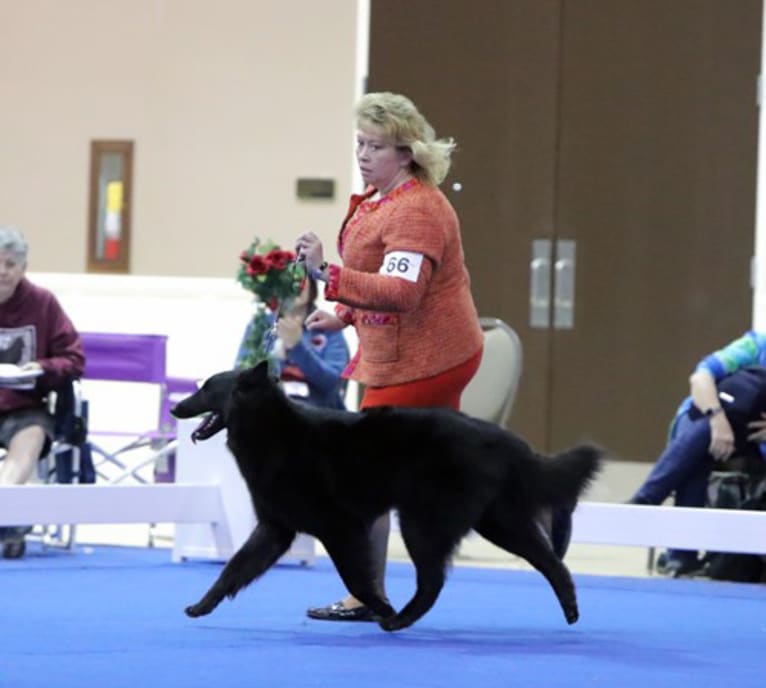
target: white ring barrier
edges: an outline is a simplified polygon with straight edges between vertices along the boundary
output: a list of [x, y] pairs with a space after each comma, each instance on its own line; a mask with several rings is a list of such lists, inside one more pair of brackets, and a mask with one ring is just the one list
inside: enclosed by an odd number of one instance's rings
[[203, 524], [217, 551], [230, 552], [234, 550], [228, 515], [223, 503], [220, 486], [215, 484], [90, 485], [55, 485], [22, 485], [0, 486], [0, 525], [57, 524], [86, 524], [169, 523]]
[[573, 515], [572, 542], [631, 546], [666, 547], [711, 551], [766, 554], [766, 512], [745, 510], [634, 505], [588, 502], [581, 502]]
[[[31, 523], [155, 523], [210, 524], [217, 552], [232, 553], [232, 527], [222, 497], [220, 484], [193, 484], [178, 483], [147, 485], [33, 485], [0, 487], [0, 525], [19, 525]], [[657, 546], [739, 553], [766, 554], [766, 512], [704, 508], [691, 508], [584, 502], [578, 505], [573, 517], [572, 542], [624, 546]]]
[[23, 525], [33, 523], [89, 523], [93, 524], [165, 522], [172, 523], [204, 523], [222, 524], [226, 521], [219, 485], [170, 484], [135, 485], [55, 485], [0, 486], [0, 525]]

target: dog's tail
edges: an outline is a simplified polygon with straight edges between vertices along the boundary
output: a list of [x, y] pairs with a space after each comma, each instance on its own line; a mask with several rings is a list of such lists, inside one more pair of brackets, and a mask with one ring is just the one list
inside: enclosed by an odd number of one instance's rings
[[580, 445], [552, 457], [540, 457], [542, 469], [542, 496], [547, 505], [574, 508], [579, 497], [590, 484], [600, 470], [605, 453], [602, 449], [593, 445]]

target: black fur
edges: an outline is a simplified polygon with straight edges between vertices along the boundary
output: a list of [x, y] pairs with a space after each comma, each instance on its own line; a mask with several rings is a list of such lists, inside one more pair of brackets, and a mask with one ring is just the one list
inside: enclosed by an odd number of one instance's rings
[[[256, 528], [202, 599], [185, 610], [192, 617], [208, 614], [227, 596], [231, 597], [271, 567], [288, 550], [297, 532], [309, 533], [321, 540], [349, 591], [379, 616], [382, 628], [393, 631], [410, 625], [431, 609], [443, 586], [450, 557], [464, 535], [473, 529], [493, 543], [527, 560], [548, 579], [570, 624], [579, 618], [575, 589], [569, 571], [553, 551], [549, 536], [539, 524], [540, 513], [557, 508], [574, 508], [580, 494], [599, 469], [601, 451], [585, 445], [549, 459], [536, 454], [523, 440], [495, 425], [453, 411], [437, 409], [378, 408], [356, 413], [311, 407], [287, 400], [263, 364], [247, 370], [220, 373], [209, 378], [198, 392], [178, 403], [172, 413], [181, 419], [209, 413], [192, 438], [205, 439], [227, 427], [228, 444], [251, 493], [258, 521]], [[393, 508], [398, 510], [401, 533], [417, 572], [417, 592], [398, 614], [384, 596], [382, 582], [373, 577], [368, 534], [375, 519]]]

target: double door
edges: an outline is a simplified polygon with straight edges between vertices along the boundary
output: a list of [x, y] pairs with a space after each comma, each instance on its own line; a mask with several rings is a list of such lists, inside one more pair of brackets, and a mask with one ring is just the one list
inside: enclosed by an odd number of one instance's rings
[[668, 421], [688, 387], [688, 375], [699, 358], [750, 327], [751, 319], [750, 264], [754, 243], [757, 118], [756, 89], [760, 52], [760, 0], [617, 0], [508, 0], [495, 2], [372, 0], [368, 91], [392, 90], [410, 95], [442, 136], [455, 136], [458, 146], [444, 189], [459, 214], [473, 291], [481, 315], [500, 317], [516, 329], [524, 347], [524, 370], [511, 424], [541, 450], [554, 451], [585, 438], [601, 443], [619, 459], [653, 460], [664, 444]]

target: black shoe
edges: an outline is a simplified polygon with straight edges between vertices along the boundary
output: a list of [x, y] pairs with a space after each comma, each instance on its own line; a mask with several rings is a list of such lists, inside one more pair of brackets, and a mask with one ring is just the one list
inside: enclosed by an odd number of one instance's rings
[[8, 541], [3, 544], [2, 555], [4, 559], [18, 559], [24, 556], [26, 549], [26, 543], [24, 539], [13, 541]]
[[32, 528], [5, 528], [2, 537], [3, 542], [2, 547], [2, 556], [6, 559], [19, 559], [25, 554], [26, 548], [26, 544], [24, 536]]
[[8, 559], [17, 559], [23, 557], [26, 549], [25, 535], [32, 530], [32, 526], [20, 526], [18, 527], [3, 527], [0, 531], [0, 540], [2, 540], [2, 557]]
[[695, 557], [682, 557], [671, 556], [667, 553], [662, 553], [657, 560], [656, 569], [658, 573], [676, 578], [684, 576], [691, 576], [702, 572], [704, 568], [704, 562]]
[[312, 619], [333, 621], [376, 621], [375, 617], [372, 611], [364, 605], [348, 609], [343, 606], [343, 602], [341, 601], [325, 607], [309, 608], [307, 611], [307, 616]]

